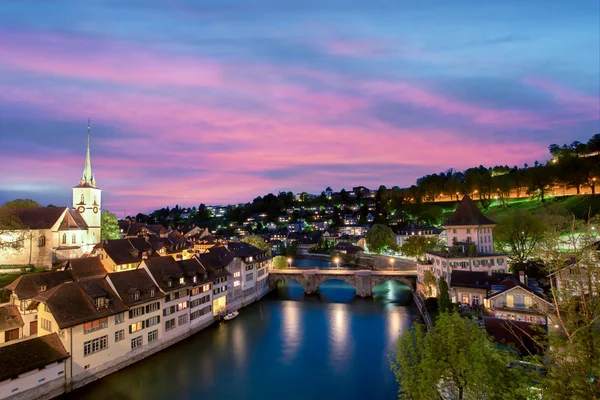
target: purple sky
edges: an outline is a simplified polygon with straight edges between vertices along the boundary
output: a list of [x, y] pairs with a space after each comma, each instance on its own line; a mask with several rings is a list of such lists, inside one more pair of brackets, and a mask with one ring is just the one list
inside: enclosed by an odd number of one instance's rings
[[30, 197], [44, 204], [70, 205], [70, 188], [77, 184], [83, 168], [88, 117], [92, 118], [92, 165], [99, 186], [104, 192], [104, 208], [120, 214], [148, 211], [168, 205], [224, 204], [248, 201], [258, 195], [284, 190], [320, 192], [329, 185], [336, 190], [356, 186], [411, 186], [420, 175], [473, 166], [520, 165], [548, 159], [548, 144], [587, 140], [599, 131], [600, 10], [598, 0], [579, 0], [576, 7], [565, 1], [382, 1], [327, 0], [279, 1], [128, 1], [45, 2], [7, 0], [0, 5], [0, 201]]

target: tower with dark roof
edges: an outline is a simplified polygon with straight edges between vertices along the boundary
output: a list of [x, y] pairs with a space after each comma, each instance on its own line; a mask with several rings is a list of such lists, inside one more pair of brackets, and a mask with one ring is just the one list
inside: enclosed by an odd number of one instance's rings
[[95, 245], [100, 241], [101, 219], [101, 190], [96, 187], [96, 183], [94, 175], [92, 171], [90, 152], [90, 124], [88, 120], [88, 125], [87, 148], [84, 169], [78, 185], [73, 188], [73, 210], [79, 214], [88, 225], [88, 232], [87, 239], [85, 244], [91, 246]]
[[456, 210], [450, 219], [444, 224], [444, 228], [447, 230], [448, 246], [452, 246], [458, 243], [474, 244], [479, 252], [486, 253], [494, 253], [493, 242], [493, 228], [497, 225], [494, 221], [484, 215], [469, 196], [465, 195], [459, 204]]

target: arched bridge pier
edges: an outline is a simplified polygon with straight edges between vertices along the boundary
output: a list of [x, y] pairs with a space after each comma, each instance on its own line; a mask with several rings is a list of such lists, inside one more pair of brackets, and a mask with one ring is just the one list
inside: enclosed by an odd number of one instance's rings
[[356, 295], [362, 297], [368, 297], [372, 296], [372, 289], [378, 284], [388, 280], [394, 280], [406, 285], [414, 292], [416, 285], [416, 280], [417, 274], [416, 270], [412, 271], [383, 271], [361, 270], [321, 270], [317, 269], [305, 270], [271, 270], [269, 274], [269, 281], [271, 288], [275, 288], [278, 282], [282, 280], [289, 279], [295, 280], [303, 286], [305, 294], [312, 294], [316, 292], [320, 284], [329, 280], [340, 280], [348, 283], [356, 289]]

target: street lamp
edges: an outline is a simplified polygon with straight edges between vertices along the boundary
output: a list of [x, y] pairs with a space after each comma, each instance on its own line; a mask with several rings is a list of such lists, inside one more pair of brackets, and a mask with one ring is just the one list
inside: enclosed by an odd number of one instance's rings
[[288, 268], [291, 268], [292, 258], [289, 258], [287, 259], [288, 263]]
[[391, 258], [389, 260], [391, 266], [392, 272], [394, 269], [394, 260], [395, 259]]
[[337, 266], [337, 269], [339, 269], [340, 258], [338, 257], [336, 257], [335, 260], [334, 260]]

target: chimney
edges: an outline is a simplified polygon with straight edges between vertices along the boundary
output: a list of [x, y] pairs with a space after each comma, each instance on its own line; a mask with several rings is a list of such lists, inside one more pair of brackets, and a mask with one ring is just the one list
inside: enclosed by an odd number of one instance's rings
[[525, 272], [523, 271], [519, 271], [519, 277], [521, 284], [526, 285], [526, 281]]

